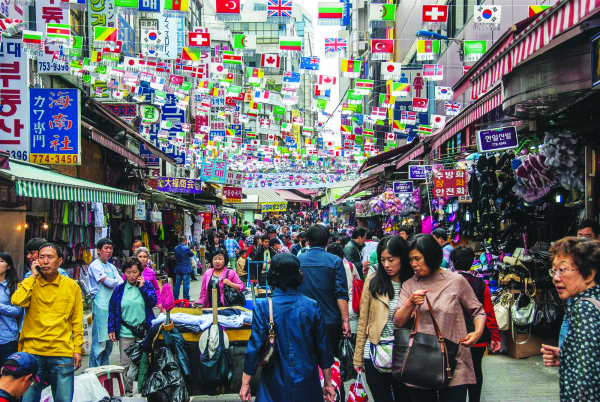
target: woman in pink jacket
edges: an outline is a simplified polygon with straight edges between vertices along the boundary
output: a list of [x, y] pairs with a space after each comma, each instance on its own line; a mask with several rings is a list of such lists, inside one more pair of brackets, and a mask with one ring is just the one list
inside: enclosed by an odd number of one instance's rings
[[211, 299], [212, 289], [218, 289], [218, 307], [224, 307], [225, 305], [223, 290], [223, 286], [228, 286], [241, 291], [245, 290], [245, 286], [238, 276], [235, 271], [227, 268], [229, 261], [228, 253], [224, 249], [219, 249], [213, 257], [212, 264], [213, 268], [206, 271], [203, 278], [200, 296], [198, 302], [202, 304], [205, 308], [211, 307], [212, 297]]

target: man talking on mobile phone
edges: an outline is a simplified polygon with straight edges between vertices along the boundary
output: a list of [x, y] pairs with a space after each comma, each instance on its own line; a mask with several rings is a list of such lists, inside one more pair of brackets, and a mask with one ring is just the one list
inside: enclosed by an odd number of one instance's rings
[[28, 352], [34, 356], [38, 366], [37, 375], [41, 381], [32, 386], [23, 397], [23, 402], [38, 402], [45, 382], [50, 383], [54, 402], [72, 402], [74, 387], [74, 372], [81, 367], [81, 351], [83, 343], [83, 305], [80, 287], [75, 281], [58, 273], [59, 266], [63, 263], [63, 254], [60, 247], [52, 243], [46, 243], [40, 247], [38, 260], [32, 264], [31, 276], [20, 283], [11, 298], [11, 304], [27, 308], [19, 340], [19, 351]]

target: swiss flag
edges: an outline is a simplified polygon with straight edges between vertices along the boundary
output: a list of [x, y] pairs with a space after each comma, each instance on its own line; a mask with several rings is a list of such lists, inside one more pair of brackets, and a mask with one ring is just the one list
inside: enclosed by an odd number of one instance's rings
[[240, 0], [216, 0], [216, 13], [233, 14], [239, 14], [241, 9], [240, 4]]
[[446, 23], [448, 15], [448, 5], [423, 5], [423, 12], [422, 16], [423, 22]]
[[393, 53], [394, 51], [394, 40], [392, 39], [372, 39], [371, 42], [372, 53]]
[[211, 40], [210, 33], [189, 32], [188, 35], [188, 46], [193, 47], [210, 47], [211, 45]]
[[274, 68], [279, 68], [280, 66], [280, 56], [276, 54], [262, 54], [261, 57], [261, 67]]

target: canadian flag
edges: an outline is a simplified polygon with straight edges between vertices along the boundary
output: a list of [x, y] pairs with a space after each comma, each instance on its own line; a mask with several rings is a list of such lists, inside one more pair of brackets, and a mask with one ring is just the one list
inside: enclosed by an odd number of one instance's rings
[[386, 141], [391, 142], [396, 140], [396, 134], [392, 132], [388, 132], [387, 134], [386, 132]]
[[336, 78], [338, 77], [326, 75], [320, 75], [318, 80], [318, 84], [323, 85], [336, 85]]
[[448, 5], [423, 5], [423, 9], [422, 18], [423, 22], [447, 23], [448, 14]]
[[276, 141], [276, 135], [274, 134], [267, 134], [267, 140], [270, 141]]
[[210, 33], [192, 32], [188, 32], [188, 47], [211, 47], [211, 38]]
[[280, 66], [280, 56], [276, 54], [262, 54], [261, 57], [261, 67], [272, 68], [279, 68]]

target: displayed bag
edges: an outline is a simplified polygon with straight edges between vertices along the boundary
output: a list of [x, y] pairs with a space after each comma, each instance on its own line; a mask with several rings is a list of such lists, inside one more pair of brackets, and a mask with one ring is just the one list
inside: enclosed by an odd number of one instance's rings
[[350, 385], [349, 392], [348, 402], [368, 402], [369, 400], [366, 390], [366, 387], [364, 381], [364, 377], [363, 379], [364, 374], [359, 373], [354, 383]]
[[158, 357], [153, 370], [149, 372], [144, 362], [144, 368], [140, 363], [139, 378], [143, 378], [147, 375], [149, 376], [142, 383], [140, 390], [143, 397], [147, 397], [150, 400], [154, 400], [176, 402], [186, 402], [190, 399], [185, 382], [184, 376], [172, 352], [167, 347], [161, 347], [158, 352]]
[[269, 333], [266, 338], [260, 350], [259, 357], [260, 355], [258, 366], [264, 368], [268, 368], [273, 366], [275, 361], [276, 350], [276, 346], [275, 342], [276, 338], [276, 334], [274, 329], [273, 312], [272, 298], [268, 297], [269, 311]]
[[390, 337], [388, 338], [380, 338], [379, 343], [376, 345], [370, 344], [370, 349], [369, 353], [372, 363], [377, 370], [382, 373], [388, 373], [392, 372], [392, 359], [393, 353], [394, 337]]
[[146, 219], [146, 207], [145, 200], [138, 200], [138, 204], [135, 210], [135, 214], [134, 219], [136, 220], [145, 221]]
[[534, 299], [524, 293], [521, 293], [515, 303], [511, 307], [511, 315], [513, 323], [516, 325], [524, 326], [532, 324], [535, 316], [536, 310], [536, 305]]
[[239, 277], [247, 275], [246, 264], [247, 266], [247, 258], [239, 257], [237, 261], [236, 262], [236, 272]]
[[338, 351], [339, 349], [339, 366], [341, 377], [342, 382], [346, 381], [350, 376], [354, 369], [353, 360], [355, 350], [354, 346], [348, 337], [343, 336], [339, 344]]
[[504, 293], [500, 298], [494, 305], [494, 310], [499, 330], [508, 330], [510, 327], [510, 309], [513, 302], [512, 293]]
[[360, 279], [354, 278], [353, 277], [352, 286], [352, 309], [353, 309], [355, 313], [359, 314], [360, 312], [360, 303], [364, 286], [364, 281]]
[[398, 328], [394, 329], [394, 339], [392, 365], [392, 373], [395, 379], [406, 384], [429, 389], [441, 390], [450, 384], [456, 365], [456, 356], [458, 352], [459, 345], [443, 337], [442, 333], [436, 321], [432, 307], [427, 297], [425, 297], [435, 330], [436, 335], [418, 333], [418, 327], [421, 305], [417, 306], [413, 329]]
[[[223, 284], [223, 293], [225, 305], [229, 307], [235, 306], [239, 306], [244, 307], [246, 304], [246, 300], [244, 295], [239, 290]], [[226, 278], [229, 279], [229, 269], [227, 269], [226, 274]]]
[[147, 322], [145, 321], [142, 323], [134, 326], [129, 324], [123, 319], [121, 319], [121, 324], [130, 331], [132, 335], [136, 338], [141, 339], [145, 339], [148, 329]]
[[158, 208], [157, 204], [155, 203], [151, 212], [150, 213], [150, 222], [157, 223], [162, 223], [162, 213]]
[[229, 382], [231, 371], [230, 367], [231, 365], [227, 349], [225, 348], [224, 333], [223, 328], [217, 324], [219, 340], [219, 345], [215, 351], [211, 355], [209, 351], [210, 340], [206, 342], [206, 346], [200, 356], [198, 371], [198, 379], [201, 384], [208, 388], [216, 388], [225, 385]]
[[[341, 379], [340, 366], [340, 361], [336, 358], [334, 358], [334, 363], [331, 367], [331, 382], [334, 389], [335, 395], [333, 399], [334, 402], [342, 402], [342, 392], [341, 388], [343, 387], [343, 383]], [[323, 373], [319, 366], [319, 374], [321, 385], [322, 389], [325, 385]]]
[[553, 295], [551, 290], [545, 291], [545, 296], [536, 310], [532, 327], [532, 333], [541, 337], [548, 338], [548, 337], [557, 338], [564, 318], [564, 307], [563, 303], [556, 300]]

